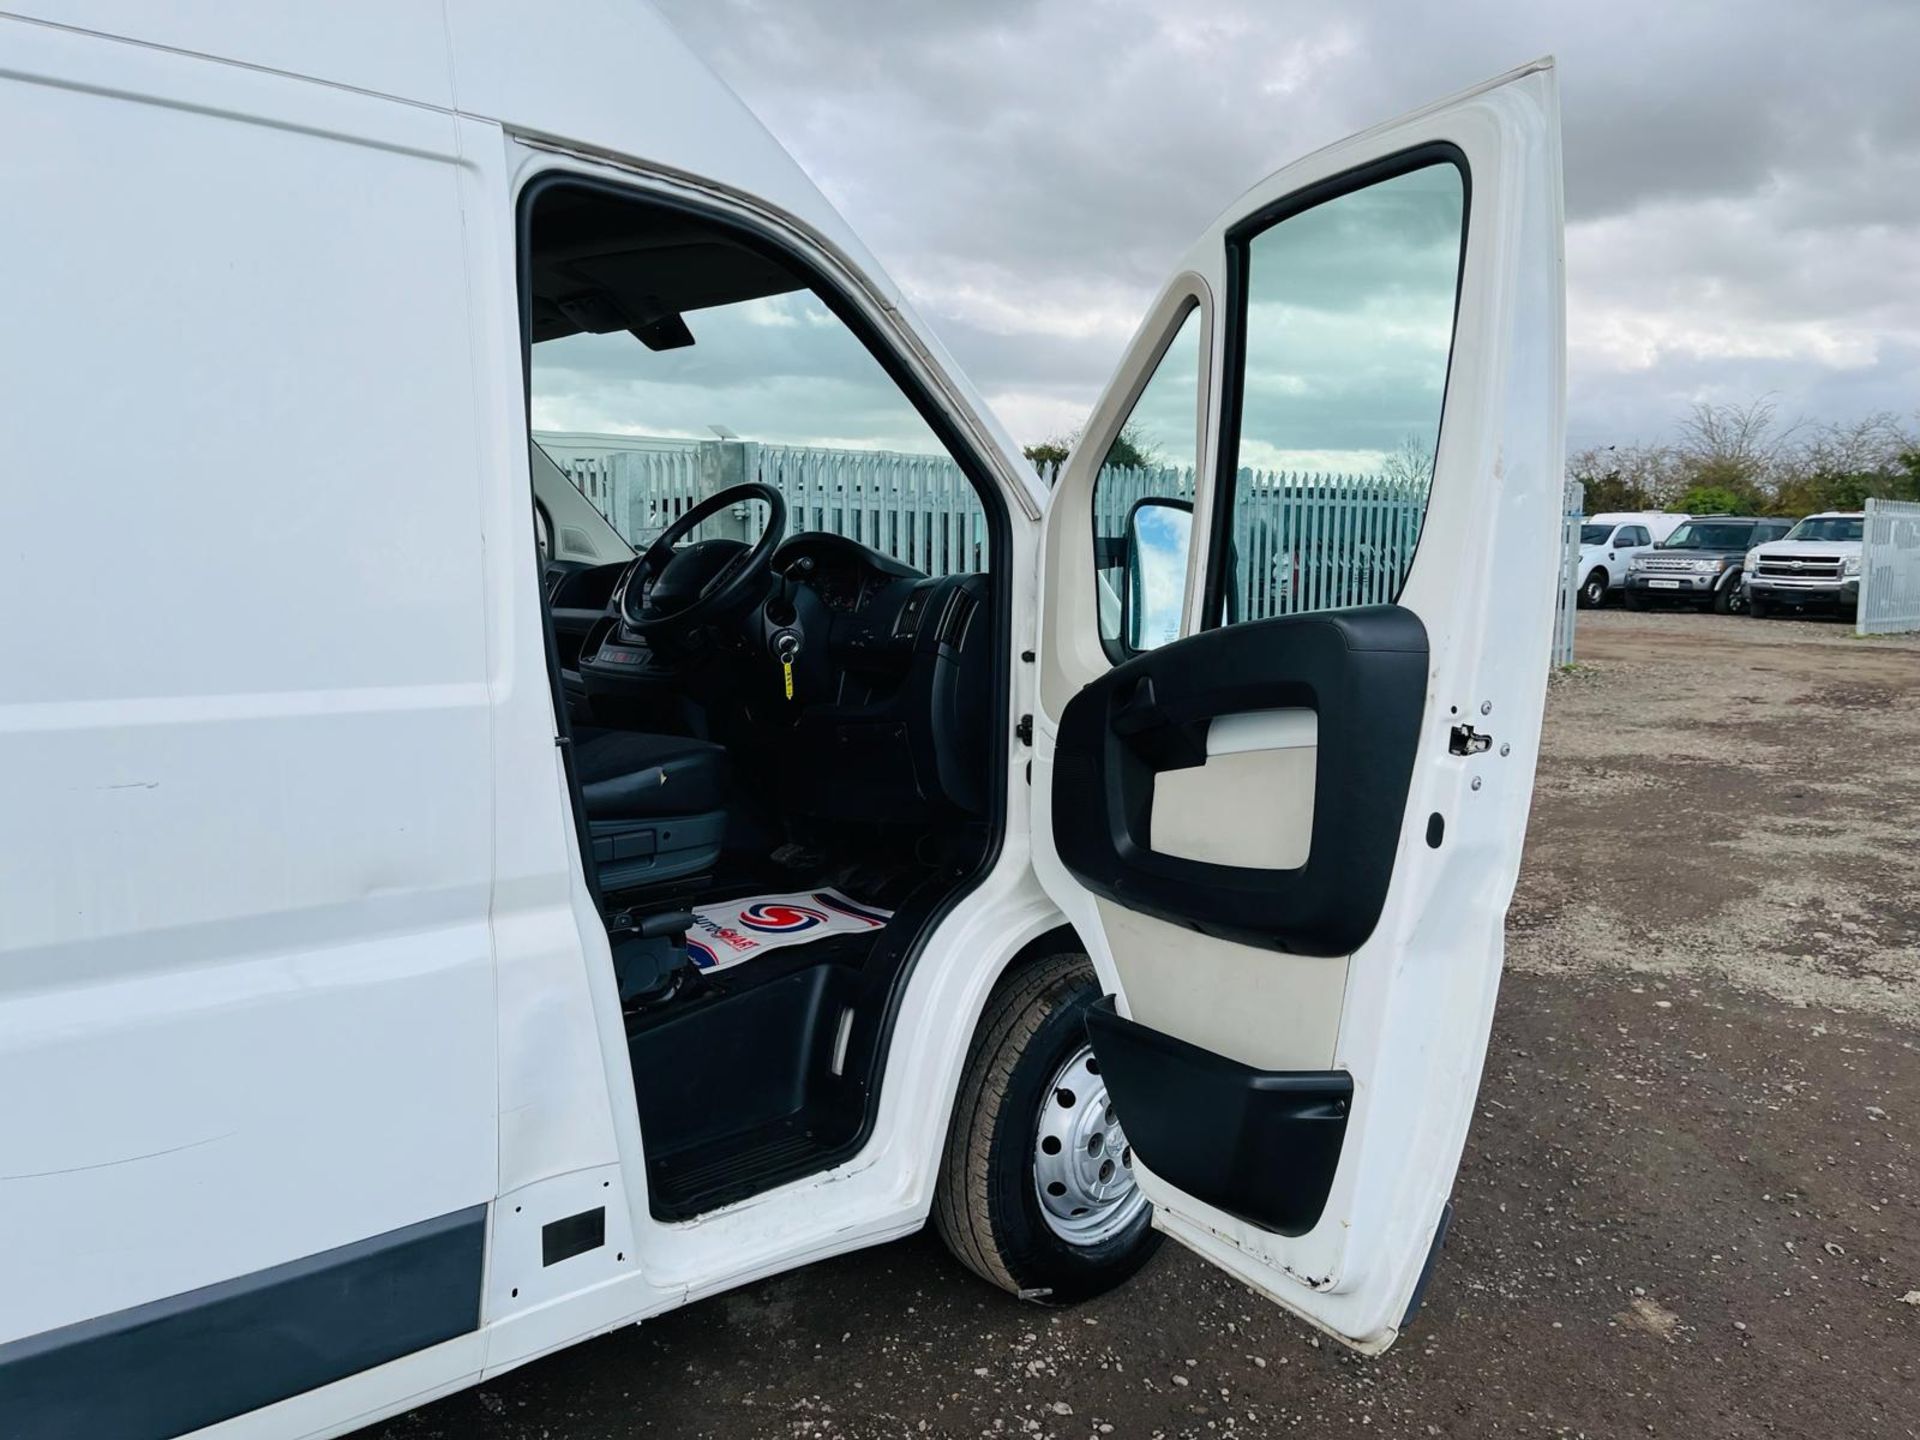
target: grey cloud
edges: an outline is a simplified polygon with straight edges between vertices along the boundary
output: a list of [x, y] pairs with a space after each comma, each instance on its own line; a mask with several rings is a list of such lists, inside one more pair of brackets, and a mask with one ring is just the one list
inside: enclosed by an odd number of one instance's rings
[[1920, 392], [1920, 120], [1912, 60], [1920, 53], [1920, 7], [1909, 0], [1709, 0], [1700, 4], [1545, 5], [1518, 0], [1360, 7], [1301, 3], [1006, 0], [966, 5], [823, 0], [668, 0], [665, 10], [821, 181], [1016, 429], [1067, 428], [1083, 416], [1169, 264], [1229, 198], [1289, 158], [1544, 52], [1561, 59], [1570, 233], [1572, 432], [1655, 439], [1692, 399], [1774, 391], [1786, 413], [1841, 417], [1880, 407], [1912, 412]]

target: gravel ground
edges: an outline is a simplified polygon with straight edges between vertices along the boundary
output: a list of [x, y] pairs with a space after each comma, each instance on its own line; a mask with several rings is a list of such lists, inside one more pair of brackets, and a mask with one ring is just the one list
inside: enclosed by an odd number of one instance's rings
[[931, 1435], [1166, 1436], [1914, 1436], [1920, 1433], [1920, 853], [1920, 640], [1859, 641], [1834, 624], [1602, 612], [1580, 618], [1579, 668], [1555, 679], [1526, 865], [1510, 921], [1509, 968], [1448, 1248], [1415, 1329], [1382, 1359], [1348, 1356], [1171, 1244], [1122, 1291], [1063, 1314], [1026, 1306], [972, 1280], [926, 1235], [783, 1276], [579, 1347], [367, 1432], [360, 1440]]

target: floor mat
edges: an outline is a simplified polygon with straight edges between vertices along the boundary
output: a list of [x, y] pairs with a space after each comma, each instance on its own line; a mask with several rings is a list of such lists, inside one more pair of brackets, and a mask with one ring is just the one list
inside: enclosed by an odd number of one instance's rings
[[688, 932], [687, 947], [695, 964], [703, 970], [722, 970], [769, 951], [837, 935], [869, 932], [882, 928], [893, 912], [857, 903], [834, 889], [761, 895], [693, 907], [694, 927]]

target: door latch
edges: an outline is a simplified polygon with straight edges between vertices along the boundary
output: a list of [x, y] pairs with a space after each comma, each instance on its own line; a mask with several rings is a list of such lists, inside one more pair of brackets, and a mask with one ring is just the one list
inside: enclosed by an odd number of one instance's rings
[[1452, 727], [1449, 748], [1450, 753], [1457, 756], [1467, 756], [1483, 753], [1489, 750], [1493, 744], [1491, 735], [1476, 731], [1470, 724], [1457, 724]]

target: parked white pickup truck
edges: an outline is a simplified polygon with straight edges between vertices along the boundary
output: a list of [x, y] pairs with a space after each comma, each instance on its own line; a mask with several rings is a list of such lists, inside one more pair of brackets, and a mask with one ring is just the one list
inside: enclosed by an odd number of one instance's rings
[[1580, 578], [1577, 600], [1580, 608], [1596, 608], [1604, 603], [1609, 592], [1622, 590], [1631, 559], [1667, 538], [1689, 515], [1682, 513], [1648, 511], [1604, 513], [1588, 517], [1581, 526], [1578, 570]]
[[1824, 512], [1803, 518], [1784, 538], [1749, 550], [1743, 569], [1749, 615], [1763, 619], [1784, 609], [1803, 610], [1809, 606], [1832, 607], [1849, 618], [1857, 611], [1863, 540], [1864, 515], [1860, 512]]

